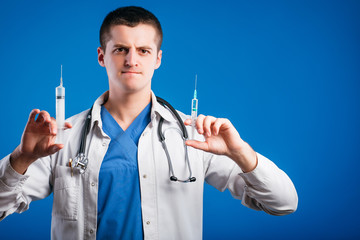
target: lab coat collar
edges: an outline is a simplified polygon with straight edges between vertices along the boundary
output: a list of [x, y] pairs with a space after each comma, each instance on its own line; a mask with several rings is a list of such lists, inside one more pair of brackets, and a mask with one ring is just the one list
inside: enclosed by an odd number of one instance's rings
[[109, 91], [105, 91], [101, 96], [97, 98], [93, 105], [92, 110], [92, 115], [91, 126], [93, 126], [96, 122], [101, 130], [102, 129], [101, 112], [101, 107], [108, 99], [109, 95]]
[[151, 120], [152, 120], [156, 117], [156, 113], [157, 114], [165, 119], [166, 121], [171, 122], [175, 122], [176, 120], [176, 118], [172, 115], [171, 111], [158, 102], [157, 101], [156, 97], [153, 91], [151, 91], [152, 104], [151, 115]]

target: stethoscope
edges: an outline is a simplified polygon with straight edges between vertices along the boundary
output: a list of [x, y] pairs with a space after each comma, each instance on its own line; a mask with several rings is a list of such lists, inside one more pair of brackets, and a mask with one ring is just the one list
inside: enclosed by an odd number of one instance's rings
[[[156, 97], [157, 101], [171, 112], [175, 116], [180, 127], [181, 131], [176, 128], [168, 128], [163, 133], [162, 127], [164, 119], [161, 115], [160, 117], [158, 129], [158, 136], [164, 150], [167, 158], [170, 171], [170, 181], [177, 181], [185, 183], [188, 182], [192, 182], [196, 181], [196, 178], [192, 176], [192, 171], [189, 160], [187, 146], [184, 142], [189, 138], [187, 133], [186, 128], [181, 118], [175, 109], [166, 101], [160, 97]], [[185, 180], [179, 179], [175, 176], [174, 170], [172, 164], [171, 158], [165, 141], [165, 132], [170, 129], [174, 129], [179, 132], [182, 137], [185, 151], [185, 164], [187, 165], [189, 173], [189, 177]], [[90, 130], [91, 121], [92, 115], [92, 111], [93, 107], [92, 106], [86, 117], [82, 132], [79, 150], [75, 158], [69, 161], [71, 169], [75, 168], [79, 169], [80, 173], [84, 173], [86, 171], [89, 161], [85, 154], [86, 138]]]

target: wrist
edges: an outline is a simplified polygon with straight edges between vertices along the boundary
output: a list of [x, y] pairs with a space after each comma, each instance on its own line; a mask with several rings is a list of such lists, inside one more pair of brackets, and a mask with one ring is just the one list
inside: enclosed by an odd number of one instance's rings
[[11, 153], [10, 158], [10, 163], [12, 168], [16, 171], [21, 174], [24, 174], [27, 170], [30, 165], [35, 161], [36, 161], [36, 158], [31, 158], [33, 157], [26, 156], [26, 154], [22, 153], [19, 146]]
[[256, 153], [249, 144], [244, 141], [242, 141], [237, 148], [232, 151], [231, 152], [229, 156], [232, 160], [236, 162], [239, 167], [241, 168], [244, 173], [253, 171], [256, 167], [258, 162], [257, 155]]

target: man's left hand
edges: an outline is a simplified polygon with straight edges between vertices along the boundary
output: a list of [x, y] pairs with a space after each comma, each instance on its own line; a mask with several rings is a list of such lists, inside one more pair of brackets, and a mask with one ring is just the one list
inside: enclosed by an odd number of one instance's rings
[[[255, 151], [251, 148], [249, 144], [242, 140], [238, 132], [229, 120], [224, 118], [217, 118], [210, 116], [199, 115], [196, 121], [195, 126], [199, 134], [201, 134], [205, 137], [205, 141], [203, 142], [195, 140], [190, 140], [186, 141], [186, 145], [208, 152], [219, 155], [226, 155], [237, 163], [244, 172], [249, 172], [253, 170], [257, 165], [257, 157]], [[186, 126], [187, 125], [191, 125], [193, 120], [188, 119], [184, 122]]]

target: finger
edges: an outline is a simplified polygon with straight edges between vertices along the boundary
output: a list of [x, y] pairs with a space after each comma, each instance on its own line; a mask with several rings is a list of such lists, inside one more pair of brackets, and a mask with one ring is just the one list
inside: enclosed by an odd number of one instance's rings
[[51, 121], [50, 114], [47, 112], [43, 110], [44, 111], [40, 111], [39, 115], [36, 121], [37, 123], [41, 123], [45, 122], [49, 123]]
[[57, 126], [55, 118], [51, 117], [51, 123], [50, 121], [49, 126], [50, 134], [55, 135], [57, 134]]
[[207, 151], [207, 152], [209, 151], [208, 144], [205, 142], [198, 141], [194, 140], [187, 140], [185, 143], [186, 145], [200, 150]]
[[192, 121], [191, 119], [186, 119], [184, 122], [185, 125], [191, 125]]
[[196, 124], [196, 128], [199, 134], [203, 134], [204, 133], [203, 128], [203, 124], [205, 117], [205, 116], [201, 114], [197, 117]]
[[68, 122], [65, 122], [64, 128], [67, 129], [71, 129], [72, 128], [72, 124]]
[[224, 125], [222, 124], [224, 124], [229, 120], [222, 118], [217, 118], [215, 122], [213, 123], [212, 127], [212, 131], [214, 135], [218, 135], [221, 127]]
[[40, 110], [38, 109], [33, 109], [30, 114], [28, 120], [28, 122], [34, 122], [35, 120], [36, 115], [39, 114]]
[[211, 116], [207, 116], [204, 120], [204, 124], [203, 125], [205, 136], [210, 137], [211, 135], [211, 127], [212, 123], [216, 121], [216, 118]]

